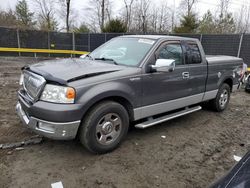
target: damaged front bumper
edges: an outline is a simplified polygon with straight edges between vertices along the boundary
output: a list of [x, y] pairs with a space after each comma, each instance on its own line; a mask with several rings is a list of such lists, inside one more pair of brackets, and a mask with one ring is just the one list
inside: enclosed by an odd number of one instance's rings
[[47, 121], [36, 118], [37, 117], [28, 116], [22, 108], [22, 107], [19, 101], [16, 106], [16, 111], [21, 120], [23, 124], [38, 134], [52, 139], [61, 140], [66, 140], [73, 139], [76, 137], [79, 125], [80, 125], [80, 119], [79, 121], [65, 122], [55, 122]]

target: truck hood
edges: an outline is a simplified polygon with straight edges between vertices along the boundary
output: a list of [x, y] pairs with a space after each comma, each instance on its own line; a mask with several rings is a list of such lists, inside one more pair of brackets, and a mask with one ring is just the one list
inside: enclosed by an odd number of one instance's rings
[[105, 74], [112, 72], [119, 71], [126, 68], [125, 66], [121, 66], [105, 62], [89, 60], [79, 59], [57, 59], [59, 60], [54, 60], [44, 61], [24, 68], [40, 75], [44, 77], [47, 81], [56, 82], [63, 85], [73, 81], [89, 77]]

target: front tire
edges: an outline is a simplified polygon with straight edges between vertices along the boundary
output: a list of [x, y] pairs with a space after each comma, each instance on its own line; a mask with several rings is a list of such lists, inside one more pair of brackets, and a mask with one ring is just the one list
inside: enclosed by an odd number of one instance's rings
[[125, 137], [127, 133], [129, 125], [129, 118], [128, 113], [124, 107], [120, 104], [113, 101], [105, 101], [100, 103], [95, 106], [89, 111], [84, 119], [80, 128], [80, 133], [79, 135], [81, 143], [91, 152], [100, 154], [109, 152], [113, 150], [118, 147]]
[[225, 110], [227, 108], [230, 98], [231, 90], [229, 85], [225, 83], [223, 83], [219, 89], [217, 94], [216, 98], [210, 101], [210, 104], [214, 111], [220, 112]]

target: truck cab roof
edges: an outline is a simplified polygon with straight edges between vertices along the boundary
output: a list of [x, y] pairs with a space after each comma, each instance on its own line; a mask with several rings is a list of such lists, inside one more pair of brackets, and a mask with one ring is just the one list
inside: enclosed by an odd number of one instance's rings
[[194, 38], [183, 37], [177, 36], [161, 35], [126, 35], [124, 36], [119, 36], [122, 38], [142, 38], [154, 40], [164, 39], [168, 40], [166, 39], [173, 40], [183, 40], [194, 41], [198, 41], [198, 39]]

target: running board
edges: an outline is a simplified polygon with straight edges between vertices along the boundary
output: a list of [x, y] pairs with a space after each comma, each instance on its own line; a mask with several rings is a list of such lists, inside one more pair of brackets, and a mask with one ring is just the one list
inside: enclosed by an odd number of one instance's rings
[[170, 114], [154, 119], [150, 118], [149, 120], [142, 123], [136, 124], [135, 127], [138, 128], [142, 129], [150, 127], [156, 124], [158, 124], [175, 118], [194, 112], [201, 110], [202, 108], [201, 106], [197, 106], [195, 107], [187, 108], [183, 110]]

